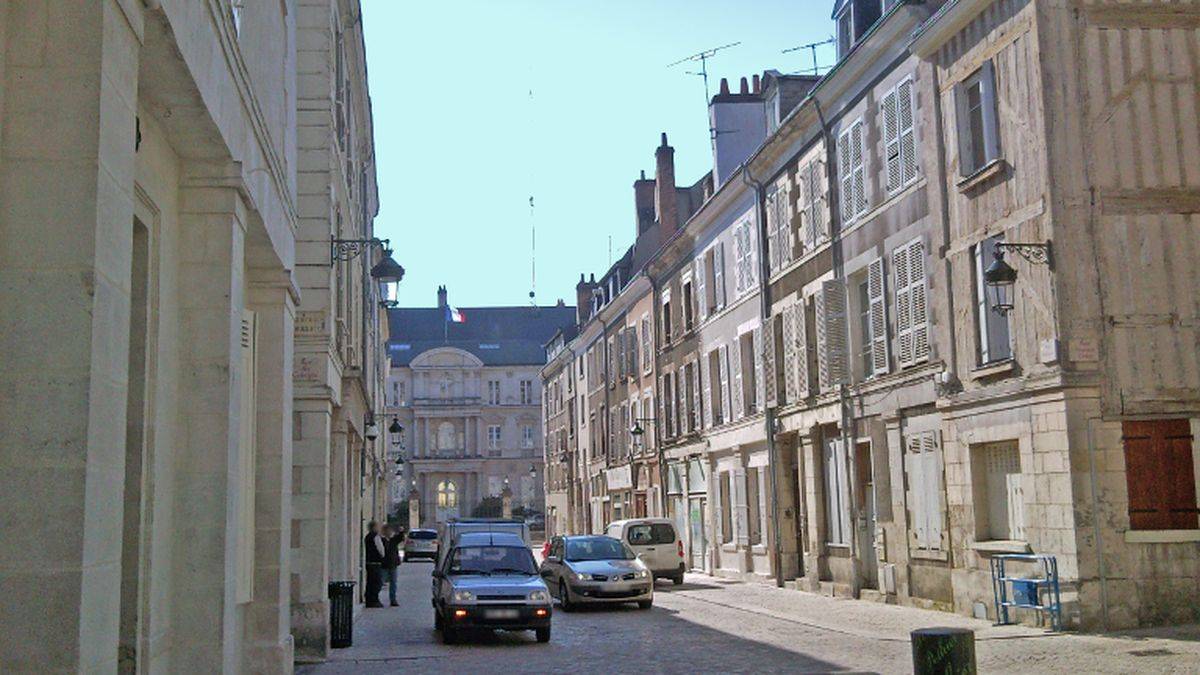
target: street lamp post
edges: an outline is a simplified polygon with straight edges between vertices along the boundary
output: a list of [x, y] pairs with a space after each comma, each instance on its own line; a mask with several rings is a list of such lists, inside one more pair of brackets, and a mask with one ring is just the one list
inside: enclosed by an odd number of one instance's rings
[[994, 260], [983, 273], [983, 279], [987, 287], [994, 289], [997, 298], [992, 310], [1003, 316], [1013, 309], [1015, 297], [1014, 290], [1018, 272], [1003, 259], [1006, 251], [1013, 251], [1032, 264], [1044, 264], [1052, 267], [1051, 243], [1048, 241], [1044, 243], [1013, 243], [997, 242], [994, 246]]

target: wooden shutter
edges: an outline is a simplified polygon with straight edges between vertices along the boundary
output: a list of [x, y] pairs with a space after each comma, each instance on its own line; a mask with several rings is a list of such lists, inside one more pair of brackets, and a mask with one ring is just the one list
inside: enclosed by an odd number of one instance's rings
[[719, 392], [722, 415], [722, 422], [725, 423], [732, 421], [732, 408], [731, 403], [729, 349], [727, 345], [721, 345], [719, 349], [718, 358], [719, 382], [720, 392]]
[[705, 266], [705, 256], [702, 254], [694, 260], [694, 271], [696, 279], [696, 294], [699, 320], [702, 321], [707, 318], [709, 310], [706, 289], [707, 280]]
[[236, 594], [238, 602], [250, 602], [253, 596], [254, 558], [255, 554], [256, 444], [256, 369], [257, 325], [255, 312], [244, 309], [240, 326], [240, 343], [238, 445], [238, 509]]
[[925, 529], [927, 538], [926, 547], [933, 550], [941, 550], [945, 549], [944, 532], [945, 507], [944, 502], [944, 484], [942, 466], [942, 456], [938, 431], [929, 431], [920, 435], [920, 440], [923, 459], [924, 476], [922, 486], [925, 492], [922, 502], [925, 508]]
[[670, 434], [668, 426], [668, 412], [666, 402], [668, 399], [666, 375], [665, 374], [658, 377], [658, 410], [659, 430], [663, 438], [669, 438]]
[[801, 235], [805, 252], [812, 250], [815, 246], [816, 238], [816, 228], [813, 216], [815, 196], [814, 191], [815, 187], [812, 180], [812, 166], [815, 162], [811, 161], [802, 165], [797, 172], [798, 190], [798, 208], [801, 215], [801, 225], [802, 231]]
[[860, 119], [851, 128], [851, 149], [852, 177], [854, 201], [854, 215], [856, 216], [866, 211], [867, 207], [867, 201], [865, 179], [865, 132], [863, 123]]
[[929, 541], [927, 523], [925, 499], [928, 492], [924, 485], [926, 479], [925, 458], [919, 433], [907, 436], [905, 459], [908, 479], [908, 503], [910, 514], [910, 543], [914, 548], [927, 549]]
[[810, 394], [810, 378], [807, 329], [807, 298], [799, 297], [795, 308], [796, 349], [797, 387], [797, 394], [799, 399], [807, 398]]
[[617, 364], [617, 371], [616, 375], [618, 380], [623, 379], [627, 376], [627, 362], [625, 356], [626, 338], [624, 330], [619, 330], [615, 336], [616, 348], [616, 352], [615, 356]]
[[714, 287], [714, 297], [718, 308], [724, 308], [726, 303], [725, 276], [724, 274], [725, 270], [723, 254], [723, 242], [719, 242], [714, 248], [713, 279]]
[[767, 225], [767, 237], [769, 272], [773, 274], [780, 268], [780, 252], [777, 243], [779, 229], [781, 225], [777, 207], [780, 200], [780, 192], [773, 186], [765, 198], [765, 206]]
[[784, 390], [785, 399], [787, 404], [795, 403], [799, 397], [799, 383], [797, 377], [797, 352], [796, 319], [798, 304], [787, 305], [782, 314], [782, 351]]
[[909, 245], [908, 252], [909, 278], [909, 296], [912, 309], [912, 343], [914, 364], [927, 361], [930, 356], [929, 323], [926, 283], [924, 245], [922, 240], [916, 240]]
[[767, 362], [767, 355], [768, 347], [766, 346], [769, 324], [765, 326], [761, 325], [753, 329], [753, 353], [752, 366], [754, 370], [755, 382], [755, 390], [753, 408], [754, 412], [759, 413], [763, 411], [767, 400], [769, 386], [768, 382], [773, 376], [773, 354], [771, 355], [772, 363]]
[[814, 232], [817, 237], [824, 239], [831, 237], [832, 215], [828, 210], [830, 184], [830, 177], [828, 173], [828, 168], [823, 160], [815, 159], [810, 164], [813, 198], [812, 205], [814, 228]]
[[853, 177], [850, 143], [851, 145], [850, 131], [848, 130], [840, 135], [837, 146], [839, 183], [840, 187], [840, 203], [843, 224], [852, 221], [854, 214]]
[[829, 280], [822, 283], [822, 288], [817, 297], [817, 326], [818, 376], [821, 392], [828, 392], [846, 380], [846, 299], [844, 286], [840, 280]]
[[1198, 529], [1197, 501], [1190, 426], [1187, 419], [1168, 419], [1166, 420], [1126, 421], [1122, 423], [1129, 507], [1130, 527], [1135, 530]]
[[868, 278], [869, 318], [872, 340], [871, 349], [872, 369], [875, 375], [889, 373], [889, 363], [885, 284], [884, 266], [882, 258], [877, 258], [868, 265]]
[[909, 267], [909, 261], [910, 246], [899, 246], [893, 250], [893, 269], [895, 276], [895, 302], [897, 337], [898, 362], [901, 367], [912, 365], [914, 361], [914, 356], [912, 336], [912, 307], [909, 283], [910, 276]]
[[900, 171], [902, 184], [907, 184], [916, 178], [918, 174], [917, 149], [915, 141], [915, 99], [913, 81], [906, 78], [896, 89]]
[[700, 429], [702, 424], [703, 407], [701, 367], [702, 358], [698, 358], [693, 364], [692, 374], [691, 372], [692, 379], [693, 399], [691, 403], [695, 422], [695, 427], [693, 431]]
[[[711, 395], [708, 391], [712, 381], [712, 375], [710, 371], [708, 355], [701, 353], [698, 359], [699, 379], [699, 384], [697, 397], [700, 401], [700, 413], [697, 417], [699, 425], [703, 428], [712, 427], [712, 423], [711, 405], [705, 405], [703, 401], [711, 401]], [[700, 394], [700, 392], [707, 394], [708, 398], [704, 399]]]
[[886, 175], [886, 188], [888, 193], [893, 192], [903, 184], [901, 164], [898, 115], [897, 106], [897, 90], [892, 90], [884, 96], [881, 103], [882, 121], [882, 126]]
[[733, 415], [732, 420], [741, 419], [744, 415], [744, 406], [742, 381], [741, 339], [739, 335], [733, 341], [730, 355], [731, 361], [731, 399]]

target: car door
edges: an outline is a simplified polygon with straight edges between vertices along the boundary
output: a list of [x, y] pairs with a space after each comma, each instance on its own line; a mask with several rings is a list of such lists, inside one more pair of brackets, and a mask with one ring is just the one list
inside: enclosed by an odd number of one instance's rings
[[647, 523], [631, 523], [625, 528], [624, 536], [620, 537], [633, 551], [636, 556], [652, 569], [656, 568], [656, 547], [653, 540], [651, 524]]

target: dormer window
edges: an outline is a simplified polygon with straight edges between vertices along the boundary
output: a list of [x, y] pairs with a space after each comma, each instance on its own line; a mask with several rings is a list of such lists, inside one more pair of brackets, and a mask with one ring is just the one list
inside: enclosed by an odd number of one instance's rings
[[838, 57], [840, 61], [851, 49], [870, 29], [880, 19], [882, 12], [882, 0], [840, 0], [835, 9], [834, 17], [837, 23], [838, 49]]

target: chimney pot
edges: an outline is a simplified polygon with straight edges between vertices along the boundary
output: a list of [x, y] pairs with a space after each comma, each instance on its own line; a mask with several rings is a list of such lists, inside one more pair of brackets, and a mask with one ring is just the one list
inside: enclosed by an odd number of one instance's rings
[[646, 180], [645, 172], [644, 169], [640, 171], [640, 180]]
[[666, 132], [662, 132], [661, 137], [661, 147], [668, 147], [668, 141]]
[[730, 93], [728, 82], [727, 78], [721, 78], [720, 82], [720, 86], [719, 93], [722, 95], [729, 95]]
[[754, 74], [752, 81], [752, 89], [753, 93], [757, 94], [761, 93], [761, 84], [760, 77], [758, 74]]
[[740, 77], [740, 94], [744, 95], [749, 93], [749, 89], [748, 82], [746, 77]]

